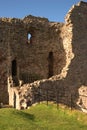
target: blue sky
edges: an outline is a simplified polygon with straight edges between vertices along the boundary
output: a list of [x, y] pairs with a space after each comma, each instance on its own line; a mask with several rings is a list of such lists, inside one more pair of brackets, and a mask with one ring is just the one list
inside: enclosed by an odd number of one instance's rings
[[[21, 18], [25, 17], [27, 15], [32, 15], [36, 16], [45, 17], [49, 19], [50, 21], [63, 22], [64, 22], [64, 18], [66, 14], [72, 5], [77, 3], [80, 1], [78, 0], [0, 0], [0, 17], [9, 17], [13, 18], [11, 17]], [[86, 2], [87, 2], [87, 0], [83, 0]]]

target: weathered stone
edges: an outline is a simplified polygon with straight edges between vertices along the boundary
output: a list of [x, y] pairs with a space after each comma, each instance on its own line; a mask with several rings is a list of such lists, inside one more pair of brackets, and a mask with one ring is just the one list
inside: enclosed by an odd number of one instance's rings
[[[65, 18], [65, 23], [51, 22], [45, 18], [35, 17], [30, 15], [25, 17], [24, 19], [8, 18], [0, 18], [0, 75], [0, 102], [7, 103], [17, 108], [17, 109], [26, 108], [34, 103], [45, 100], [55, 101], [61, 103], [66, 104], [70, 106], [72, 101], [73, 106], [77, 104], [78, 106], [78, 102], [84, 102], [85, 108], [87, 108], [86, 102], [82, 101], [86, 99], [80, 99], [80, 93], [79, 91], [82, 86], [87, 86], [87, 66], [86, 68], [87, 60], [87, 14], [87, 2], [80, 2], [71, 8]], [[85, 88], [85, 92], [83, 95], [87, 92]], [[56, 98], [60, 98], [59, 100]]]

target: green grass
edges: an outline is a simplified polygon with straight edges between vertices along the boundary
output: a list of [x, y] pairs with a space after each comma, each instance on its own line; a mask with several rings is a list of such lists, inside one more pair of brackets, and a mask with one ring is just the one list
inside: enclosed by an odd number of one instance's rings
[[66, 108], [61, 108], [57, 109], [56, 107], [57, 106], [50, 103], [48, 106], [46, 104], [42, 104], [42, 103], [35, 106], [32, 106], [30, 109], [26, 110], [21, 110], [21, 111], [13, 109], [14, 108], [6, 108], [0, 109], [0, 130], [87, 130], [87, 115], [84, 113], [74, 110], [72, 111]]

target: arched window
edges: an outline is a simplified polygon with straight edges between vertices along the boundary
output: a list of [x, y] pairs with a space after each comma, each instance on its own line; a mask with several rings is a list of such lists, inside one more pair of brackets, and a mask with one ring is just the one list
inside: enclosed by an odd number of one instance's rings
[[54, 63], [53, 58], [53, 52], [49, 52], [48, 61], [48, 77], [49, 79], [52, 75], [53, 77], [53, 61]]

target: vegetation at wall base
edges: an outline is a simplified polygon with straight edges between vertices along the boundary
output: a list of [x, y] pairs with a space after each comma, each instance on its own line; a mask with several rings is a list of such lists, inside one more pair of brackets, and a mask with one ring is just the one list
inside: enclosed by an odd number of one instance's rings
[[74, 110], [71, 111], [69, 108], [67, 108], [59, 106], [57, 110], [57, 108], [55, 104], [49, 103], [47, 107], [46, 103], [41, 103], [34, 106], [33, 106], [26, 110], [16, 110], [12, 108], [6, 108], [0, 109], [0, 130], [87, 130], [87, 114], [80, 111]]

